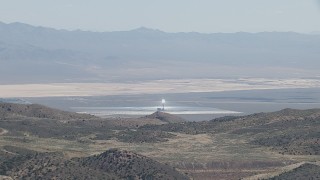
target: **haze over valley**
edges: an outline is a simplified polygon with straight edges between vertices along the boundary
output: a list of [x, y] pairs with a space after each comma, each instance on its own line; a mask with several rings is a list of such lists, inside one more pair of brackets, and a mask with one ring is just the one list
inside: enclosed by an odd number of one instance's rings
[[0, 8], [0, 179], [12, 180], [29, 179], [68, 179], [91, 180], [101, 179], [142, 180], [291, 180], [320, 179], [320, 20], [320, 1], [282, 0], [268, 0], [262, 1], [246, 0], [214, 1], [210, 0], [194, 1], [156, 1], [142, 0], [134, 1], [62, 0], [48, 1], [30, 0], [26, 1], [12, 0], [2, 0]]
[[[188, 33], [170, 33], [143, 27], [128, 31], [100, 32], [59, 30], [20, 23], [0, 23], [0, 59], [1, 63], [0, 80], [0, 93], [2, 98], [28, 98], [32, 102], [36, 102], [59, 108], [66, 108], [71, 111], [82, 112], [90, 112], [97, 115], [129, 114], [133, 115], [146, 114], [150, 113], [158, 107], [158, 99], [172, 96], [171, 101], [173, 109], [190, 109], [186, 111], [172, 111], [172, 113], [182, 113], [189, 114], [193, 112], [215, 114], [208, 116], [200, 116], [206, 119], [217, 117], [216, 112], [225, 112], [218, 116], [226, 115], [226, 112], [235, 113], [253, 113], [279, 110], [286, 108], [320, 107], [316, 102], [310, 102], [304, 98], [293, 101], [281, 101], [292, 91], [306, 92], [310, 89], [320, 88], [319, 60], [320, 36], [316, 34], [304, 34], [291, 32], [231, 33], [214, 33], [208, 34], [192, 32]], [[272, 100], [266, 100], [262, 93], [255, 98], [261, 100], [225, 100], [229, 97], [199, 101], [202, 93], [208, 93], [214, 96], [222, 92], [231, 92], [233, 97], [241, 99], [241, 91], [258, 91], [262, 92], [268, 90], [283, 90], [280, 94], [273, 93]], [[108, 101], [99, 105], [90, 101], [86, 105], [74, 100], [70, 106], [63, 106], [54, 100], [63, 97], [83, 97], [87, 99], [96, 97], [106, 96], [106, 100], [113, 96], [133, 98], [137, 103], [131, 104], [123, 100], [121, 104]], [[188, 94], [196, 104], [185, 103], [187, 97], [178, 94]], [[151, 96], [153, 100], [140, 101], [136, 97], [143, 99], [145, 95]], [[246, 108], [237, 108], [239, 103], [244, 103]], [[43, 101], [47, 97], [53, 97], [49, 100]], [[317, 98], [313, 96], [307, 98]]]

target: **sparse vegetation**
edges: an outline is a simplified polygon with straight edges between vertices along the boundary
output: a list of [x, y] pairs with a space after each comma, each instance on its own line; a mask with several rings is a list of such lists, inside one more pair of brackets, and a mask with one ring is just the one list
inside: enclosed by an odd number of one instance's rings
[[67, 159], [60, 153], [34, 153], [21, 155], [17, 155], [12, 158], [10, 158], [0, 164], [0, 174], [3, 175], [9, 176], [15, 179], [92, 179], [178, 179], [188, 179], [188, 178], [167, 165], [162, 164], [143, 156], [126, 151], [121, 151], [113, 149], [98, 155], [82, 158]]
[[125, 130], [127, 131], [123, 131], [117, 136], [119, 140], [123, 142], [136, 143], [152, 143], [168, 141], [168, 138], [172, 138], [176, 136], [175, 135], [164, 131], [160, 131], [154, 130], [156, 131], [148, 130]]
[[[176, 177], [187, 178], [167, 166], [159, 164], [149, 158], [177, 167], [180, 172], [187, 173], [189, 177], [199, 179], [231, 179], [235, 177], [245, 177], [263, 173], [270, 173], [283, 166], [302, 161], [320, 161], [319, 148], [320, 110], [315, 109], [303, 111], [288, 109], [273, 113], [262, 113], [238, 117], [225, 117], [203, 122], [177, 122], [175, 116], [164, 114], [132, 119], [103, 119], [91, 116], [87, 119], [80, 115], [75, 115], [70, 119], [68, 113], [61, 115], [49, 115], [55, 113], [55, 110], [45, 107], [46, 111], [41, 111], [45, 114], [50, 113], [44, 117], [29, 112], [39, 111], [39, 106], [29, 106], [28, 113], [23, 112], [17, 113], [17, 109], [23, 109], [26, 105], [21, 106], [17, 105], [13, 108], [7, 103], [1, 111], [0, 128], [1, 132], [0, 139], [0, 149], [1, 171], [0, 175], [9, 176], [15, 179], [23, 177], [37, 179], [50, 178], [67, 179], [73, 177], [79, 179], [102, 178], [113, 179], [125, 178], [142, 179], [147, 179], [152, 177], [158, 179]], [[130, 151], [110, 150], [100, 155], [90, 156], [94, 154], [101, 154], [105, 149], [118, 148]], [[158, 119], [160, 115], [170, 119]], [[109, 172], [105, 169], [114, 169]], [[161, 167], [155, 171], [155, 167]]]
[[320, 166], [312, 164], [306, 163], [299, 167], [294, 169], [293, 170], [279, 175], [269, 179], [270, 180], [299, 180], [306, 179], [315, 180], [320, 179]]

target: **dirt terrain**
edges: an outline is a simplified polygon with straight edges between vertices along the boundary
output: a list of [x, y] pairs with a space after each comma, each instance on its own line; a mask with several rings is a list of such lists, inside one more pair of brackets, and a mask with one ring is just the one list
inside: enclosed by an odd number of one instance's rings
[[0, 128], [0, 136], [5, 134], [8, 133], [8, 130]]
[[[225, 117], [203, 122], [185, 122], [171, 115], [160, 113], [145, 117], [130, 119], [108, 119], [100, 118], [89, 115], [77, 114], [53, 109], [39, 105], [21, 105], [4, 103], [0, 104], [2, 108], [0, 116], [0, 157], [2, 167], [11, 168], [11, 170], [2, 171], [1, 175], [15, 179], [19, 176], [29, 177], [23, 169], [32, 165], [33, 160], [27, 158], [34, 157], [34, 153], [40, 154], [41, 159], [49, 159], [57, 163], [65, 163], [69, 170], [62, 172], [69, 178], [75, 170], [74, 159], [83, 159], [97, 157], [108, 150], [118, 148], [120, 154], [126, 156], [133, 153], [143, 159], [147, 158], [151, 160], [176, 169], [179, 173], [174, 172], [177, 176], [192, 179], [237, 179], [241, 178], [258, 179], [262, 177], [266, 179], [289, 178], [295, 176], [305, 176], [305, 172], [309, 172], [308, 177], [315, 178], [319, 176], [318, 171], [320, 159], [319, 148], [320, 109], [302, 110], [287, 109], [272, 113], [262, 113], [239, 117]], [[133, 173], [136, 179], [144, 179], [133, 170], [136, 166], [130, 166], [128, 170]], [[47, 166], [40, 170], [45, 176], [51, 168]], [[17, 165], [21, 160], [27, 159], [25, 166], [21, 167]], [[151, 164], [150, 169], [142, 172], [156, 172]], [[110, 174], [105, 177], [119, 177], [119, 174]], [[86, 166], [81, 170], [86, 171], [90, 169]], [[2, 163], [10, 161], [11, 166]], [[108, 166], [113, 167], [113, 162], [109, 162]], [[33, 171], [28, 171], [30, 175], [35, 175]], [[168, 168], [162, 176], [169, 173]], [[153, 176], [162, 179], [158, 175]], [[118, 153], [114, 153], [116, 158]]]

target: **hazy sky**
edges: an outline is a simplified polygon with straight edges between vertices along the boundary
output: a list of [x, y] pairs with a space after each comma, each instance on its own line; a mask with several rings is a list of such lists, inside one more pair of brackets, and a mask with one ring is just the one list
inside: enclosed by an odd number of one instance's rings
[[21, 22], [36, 25], [72, 30], [78, 29], [96, 31], [105, 31], [130, 30], [142, 26], [161, 30], [169, 32], [188, 32], [192, 31], [209, 33], [212, 32], [234, 32], [243, 31], [250, 32], [273, 31], [291, 31], [308, 33], [314, 31], [320, 31], [320, 4], [318, 0], [0, 0], [0, 21], [7, 23], [16, 22]]

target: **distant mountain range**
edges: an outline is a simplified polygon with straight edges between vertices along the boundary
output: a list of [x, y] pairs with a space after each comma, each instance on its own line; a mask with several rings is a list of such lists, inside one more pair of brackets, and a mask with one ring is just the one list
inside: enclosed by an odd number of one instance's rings
[[290, 32], [234, 33], [216, 33], [212, 34], [190, 33], [168, 33], [143, 27], [130, 31], [108, 32], [70, 31], [41, 27], [37, 27], [21, 23], [14, 23], [8, 24], [0, 23], [0, 83], [28, 83], [51, 82], [95, 82], [141, 80], [146, 80], [168, 78], [201, 78], [248, 77], [312, 77], [320, 75], [318, 68], [320, 64], [320, 35], [316, 34], [310, 35]]

